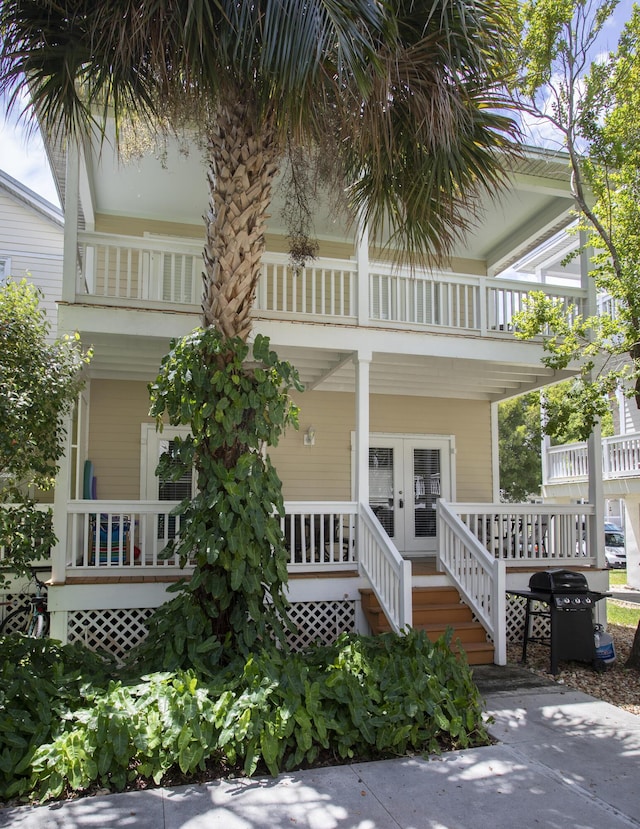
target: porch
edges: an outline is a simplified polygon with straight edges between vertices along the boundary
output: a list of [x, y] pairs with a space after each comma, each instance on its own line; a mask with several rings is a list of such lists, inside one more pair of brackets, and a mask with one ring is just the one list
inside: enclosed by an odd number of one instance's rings
[[[593, 526], [594, 509], [588, 506], [477, 504], [451, 504], [438, 499], [435, 555], [402, 556], [368, 505], [355, 502], [286, 502], [282, 526], [288, 549], [289, 591], [292, 618], [300, 630], [291, 645], [301, 648], [313, 641], [331, 641], [343, 630], [367, 632], [368, 626], [361, 592], [368, 590], [376, 597], [391, 629], [397, 632], [414, 623], [413, 589], [453, 586], [486, 632], [496, 664], [505, 664], [507, 639], [519, 639], [522, 623], [522, 607], [506, 601], [506, 589], [526, 586], [531, 572], [540, 568], [587, 569], [592, 589], [606, 588], [606, 574], [599, 570]], [[161, 554], [172, 534], [179, 533], [179, 516], [171, 514], [178, 503], [163, 501], [99, 501], [77, 500], [68, 502], [66, 541], [54, 551], [49, 602], [53, 637], [105, 648], [119, 656], [144, 636], [144, 620], [166, 599], [166, 587], [191, 573], [191, 565]]]

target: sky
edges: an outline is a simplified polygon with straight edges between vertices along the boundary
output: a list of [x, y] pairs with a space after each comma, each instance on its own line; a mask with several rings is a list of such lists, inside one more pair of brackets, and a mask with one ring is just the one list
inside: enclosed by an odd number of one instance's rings
[[[48, 163], [40, 133], [30, 134], [28, 128], [14, 117], [8, 117], [0, 99], [0, 168], [13, 177], [55, 205], [60, 207], [58, 197]], [[603, 32], [599, 47], [605, 52], [614, 48], [620, 31], [625, 21], [631, 16], [632, 0], [621, 0], [614, 14]], [[531, 123], [529, 143], [551, 149], [558, 149], [558, 143], [543, 125]]]

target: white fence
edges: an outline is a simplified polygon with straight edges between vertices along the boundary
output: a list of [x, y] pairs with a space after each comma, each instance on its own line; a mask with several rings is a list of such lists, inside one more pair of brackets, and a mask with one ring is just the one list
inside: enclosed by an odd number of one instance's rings
[[596, 566], [596, 556], [591, 536], [589, 517], [595, 513], [591, 505], [483, 504], [469, 504], [457, 503], [449, 506], [450, 511], [458, 515], [485, 549], [495, 558], [506, 562], [510, 568], [528, 568], [533, 564], [554, 567], [569, 565]]
[[[640, 434], [633, 433], [627, 435], [604, 438], [602, 442], [602, 473], [605, 480], [619, 478], [640, 476]], [[547, 450], [547, 470], [545, 483], [568, 481], [579, 479], [586, 480], [588, 476], [588, 465], [587, 444], [583, 442], [551, 447]]]
[[437, 505], [438, 537], [438, 569], [443, 568], [452, 578], [463, 596], [493, 640], [496, 665], [506, 665], [506, 563], [494, 555], [460, 519], [451, 506], [440, 498]]
[[[324, 259], [312, 260], [303, 268], [292, 267], [287, 254], [267, 253], [263, 258], [263, 268], [257, 291], [255, 313], [276, 318], [330, 320], [334, 323], [352, 323], [357, 320], [380, 324], [452, 329], [476, 333], [513, 332], [513, 315], [520, 310], [529, 291], [544, 289], [547, 294], [561, 299], [565, 306], [575, 305], [580, 313], [584, 306], [585, 295], [581, 288], [566, 290], [536, 283], [527, 283], [445, 272], [393, 267], [389, 263], [371, 262], [368, 291], [358, 294], [358, 264], [353, 260]], [[77, 288], [84, 302], [106, 302], [114, 306], [148, 308], [181, 307], [198, 314], [201, 300], [202, 245], [193, 240], [120, 236], [96, 233], [79, 232], [82, 267]], [[358, 297], [368, 308], [358, 307]]]

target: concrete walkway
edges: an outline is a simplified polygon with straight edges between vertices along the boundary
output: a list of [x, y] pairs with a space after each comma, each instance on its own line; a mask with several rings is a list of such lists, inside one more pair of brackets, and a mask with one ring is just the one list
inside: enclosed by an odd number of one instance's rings
[[640, 828], [640, 718], [578, 692], [571, 691], [519, 669], [485, 668], [475, 676], [484, 696], [495, 745], [423, 758], [407, 758], [283, 774], [277, 778], [243, 779], [89, 798], [46, 806], [0, 810], [0, 826], [20, 829], [293, 829], [514, 829], [521, 827], [541, 829], [597, 829]]

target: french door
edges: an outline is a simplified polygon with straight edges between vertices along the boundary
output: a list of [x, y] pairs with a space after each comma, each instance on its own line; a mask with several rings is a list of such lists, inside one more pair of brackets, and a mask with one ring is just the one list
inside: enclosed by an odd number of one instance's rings
[[449, 500], [453, 498], [451, 461], [453, 445], [453, 437], [435, 437], [372, 435], [370, 439], [369, 460], [369, 503], [378, 519], [400, 552], [430, 554], [436, 551], [436, 501], [443, 496]]

